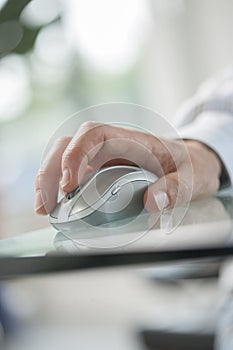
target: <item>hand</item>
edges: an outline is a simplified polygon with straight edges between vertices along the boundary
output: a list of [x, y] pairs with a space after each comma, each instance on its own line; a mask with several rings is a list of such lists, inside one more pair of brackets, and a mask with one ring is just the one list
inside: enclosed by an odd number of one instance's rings
[[87, 173], [105, 166], [120, 164], [135, 165], [153, 172], [159, 176], [159, 180], [148, 188], [144, 196], [144, 203], [147, 211], [157, 211], [167, 208], [171, 208], [190, 199], [194, 199], [214, 194], [219, 189], [219, 178], [221, 170], [221, 163], [217, 155], [210, 149], [200, 142], [188, 140], [184, 142], [180, 140], [159, 139], [153, 135], [143, 132], [95, 122], [87, 122], [80, 127], [74, 137], [63, 137], [55, 143], [43, 162], [36, 178], [36, 196], [35, 209], [38, 214], [44, 215], [50, 213], [56, 205], [59, 188], [66, 193], [71, 192], [80, 184]]

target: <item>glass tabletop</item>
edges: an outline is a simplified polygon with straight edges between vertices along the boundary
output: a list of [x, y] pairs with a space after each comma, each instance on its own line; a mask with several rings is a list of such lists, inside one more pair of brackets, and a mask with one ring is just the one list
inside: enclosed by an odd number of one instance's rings
[[164, 211], [160, 215], [156, 214], [143, 213], [137, 218], [115, 222], [96, 227], [81, 222], [77, 224], [77, 230], [58, 232], [51, 225], [47, 228], [0, 240], [0, 276], [29, 273], [65, 270], [84, 268], [134, 264], [152, 263], [182, 259], [188, 259], [212, 256], [228, 255], [233, 253], [233, 196], [227, 192], [221, 195], [191, 202], [188, 208], [178, 207], [171, 211]]

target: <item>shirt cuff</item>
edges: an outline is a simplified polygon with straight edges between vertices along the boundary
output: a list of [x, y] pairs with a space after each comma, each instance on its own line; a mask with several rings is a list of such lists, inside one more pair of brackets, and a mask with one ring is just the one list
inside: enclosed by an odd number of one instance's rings
[[222, 163], [222, 170], [220, 178], [220, 189], [231, 187], [233, 183], [233, 158], [232, 154], [233, 144], [233, 117], [230, 113], [226, 113], [211, 111], [205, 111], [199, 115], [194, 121], [178, 129], [178, 132], [181, 138], [186, 139], [191, 139], [199, 141], [205, 144], [215, 152], [219, 157]]

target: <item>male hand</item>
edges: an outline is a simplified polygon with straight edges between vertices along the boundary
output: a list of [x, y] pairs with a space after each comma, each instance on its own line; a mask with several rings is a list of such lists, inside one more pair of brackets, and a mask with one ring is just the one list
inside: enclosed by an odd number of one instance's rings
[[186, 141], [180, 140], [160, 139], [148, 133], [116, 126], [94, 122], [88, 122], [81, 125], [74, 137], [64, 137], [56, 141], [44, 160], [36, 178], [36, 194], [35, 209], [38, 214], [47, 215], [56, 207], [59, 188], [64, 192], [68, 193], [75, 189], [82, 181], [86, 174], [91, 171], [95, 171], [104, 166], [120, 164], [135, 165], [155, 173], [160, 178], [149, 187], [144, 196], [145, 208], [151, 212], [173, 207], [189, 200], [214, 194], [219, 189], [219, 180], [221, 169], [221, 163], [217, 155], [205, 145], [197, 141], [188, 140]]

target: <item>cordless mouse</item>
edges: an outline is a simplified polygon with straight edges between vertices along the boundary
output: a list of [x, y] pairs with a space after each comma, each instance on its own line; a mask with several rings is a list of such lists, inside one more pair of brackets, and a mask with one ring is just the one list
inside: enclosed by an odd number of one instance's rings
[[95, 226], [137, 216], [144, 210], [143, 196], [147, 188], [159, 178], [156, 175], [146, 170], [133, 166], [118, 165], [120, 166], [112, 166], [101, 169], [82, 185], [77, 187], [75, 190], [63, 197], [49, 216], [50, 223], [57, 229], [64, 232], [70, 230], [77, 229], [82, 222]]

